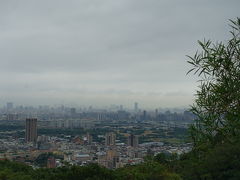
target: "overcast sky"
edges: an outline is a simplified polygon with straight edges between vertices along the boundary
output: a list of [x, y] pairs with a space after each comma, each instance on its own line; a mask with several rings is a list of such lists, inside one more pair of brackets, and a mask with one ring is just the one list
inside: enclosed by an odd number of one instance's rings
[[0, 98], [1, 104], [11, 101], [17, 104], [33, 105], [42, 104], [56, 105], [54, 104], [104, 106], [112, 104], [122, 104], [131, 108], [136, 100], [144, 108], [162, 107], [188, 107], [193, 101], [195, 91], [197, 87], [196, 78], [185, 74], [191, 68], [187, 63], [186, 55], [193, 55], [198, 48], [197, 40], [209, 39], [221, 41], [227, 40], [229, 36], [228, 19], [234, 19], [240, 15], [240, 0], [234, 0], [117, 0], [4, 0], [0, 0]]

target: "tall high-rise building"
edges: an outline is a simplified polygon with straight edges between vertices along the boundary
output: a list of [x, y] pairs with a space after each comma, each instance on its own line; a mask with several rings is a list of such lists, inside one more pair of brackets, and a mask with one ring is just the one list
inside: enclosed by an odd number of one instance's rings
[[123, 111], [123, 105], [120, 105], [119, 108], [120, 111]]
[[138, 136], [131, 134], [132, 135], [128, 136], [128, 146], [137, 147], [138, 145]]
[[37, 118], [27, 118], [26, 121], [26, 125], [25, 138], [26, 142], [36, 142], [37, 140]]
[[70, 110], [71, 114], [75, 114], [76, 112], [76, 108], [71, 108]]
[[138, 112], [138, 103], [136, 101], [134, 104], [134, 111], [137, 112]]
[[107, 162], [107, 167], [111, 169], [116, 168], [117, 168], [119, 161], [119, 156], [118, 152], [114, 149], [111, 149], [107, 151], [107, 156], [106, 156], [108, 163]]
[[100, 121], [104, 119], [104, 114], [100, 113], [97, 115], [97, 120]]
[[18, 114], [14, 114], [11, 113], [7, 114], [7, 118], [6, 116], [7, 120], [11, 121], [16, 120], [18, 120]]
[[116, 135], [115, 134], [111, 132], [112, 133], [107, 133], [105, 136], [105, 145], [108, 146], [114, 146], [115, 144], [116, 139]]
[[90, 146], [92, 143], [92, 134], [91, 136], [88, 132], [86, 138], [87, 140], [87, 142]]
[[147, 120], [147, 111], [145, 110], [143, 111], [142, 120]]
[[159, 117], [158, 116], [158, 109], [155, 109], [155, 118]]
[[13, 108], [13, 103], [11, 102], [7, 102], [6, 106], [7, 110], [12, 110]]
[[76, 114], [76, 108], [71, 108], [70, 111], [72, 119], [73, 118], [75, 118]]

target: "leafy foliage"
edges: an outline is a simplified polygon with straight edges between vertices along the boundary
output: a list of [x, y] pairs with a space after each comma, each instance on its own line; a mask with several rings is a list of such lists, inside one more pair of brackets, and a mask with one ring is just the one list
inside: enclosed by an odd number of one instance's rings
[[171, 172], [163, 165], [155, 161], [148, 161], [139, 165], [134, 166], [130, 166], [120, 169], [117, 170], [118, 178], [118, 179], [127, 180], [170, 180], [179, 180], [181, 179], [179, 175], [176, 174]]
[[191, 59], [188, 61], [193, 67], [188, 73], [193, 72], [198, 75], [200, 84], [196, 96], [195, 104], [192, 106], [191, 110], [197, 118], [194, 123], [190, 128], [191, 137], [194, 143], [193, 150], [189, 153], [184, 155], [175, 163], [174, 170], [179, 173], [185, 179], [240, 179], [240, 175], [239, 170], [240, 164], [239, 160], [240, 156], [240, 95], [240, 20], [238, 17], [236, 21], [230, 20], [232, 31], [230, 31], [231, 36], [230, 40], [225, 43], [212, 43], [209, 39], [208, 41], [198, 42], [202, 50], [199, 54], [198, 51], [193, 57], [187, 56]]
[[34, 170], [30, 167], [26, 165], [18, 163], [7, 161], [0, 161], [0, 180], [60, 180], [125, 180], [123, 179], [129, 180], [133, 180], [137, 179], [142, 180], [155, 180], [153, 179], [160, 180], [177, 180], [181, 179], [179, 175], [171, 172], [163, 165], [155, 161], [148, 161], [142, 164], [133, 166], [129, 166], [115, 170], [110, 170], [100, 166], [96, 164], [90, 164], [86, 166], [69, 166], [58, 168], [49, 169], [47, 168], [41, 168]]
[[7, 160], [3, 160], [5, 161], [0, 161], [0, 180], [31, 180], [31, 176], [32, 168], [26, 165], [19, 163], [15, 162], [11, 162]]
[[175, 172], [180, 174], [182, 178], [187, 180], [198, 179], [203, 179], [212, 180], [219, 179], [217, 180], [236, 179], [240, 179], [240, 170], [239, 172], [240, 164], [239, 160], [240, 158], [240, 148], [239, 143], [231, 144], [233, 143], [225, 143], [217, 145], [213, 148], [209, 148], [204, 154], [198, 155], [200, 154], [193, 151], [187, 154], [185, 154], [178, 160], [172, 163], [173, 165], [172, 167]]
[[225, 141], [232, 141], [234, 137], [238, 136], [240, 131], [240, 20], [238, 17], [236, 21], [231, 21], [232, 32], [231, 30], [231, 39], [224, 44], [222, 42], [214, 44], [209, 40], [208, 41], [198, 42], [202, 50], [199, 54], [198, 51], [193, 57], [187, 56], [191, 59], [188, 61], [193, 67], [188, 73], [192, 71], [200, 77], [200, 84], [196, 96], [195, 104], [193, 105], [191, 110], [197, 117], [195, 124], [191, 128], [191, 136], [197, 148], [205, 144], [213, 145], [217, 143], [222, 143]]

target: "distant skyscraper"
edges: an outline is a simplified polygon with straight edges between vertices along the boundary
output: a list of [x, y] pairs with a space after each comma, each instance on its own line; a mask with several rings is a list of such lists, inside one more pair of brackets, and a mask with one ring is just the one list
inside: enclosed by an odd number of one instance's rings
[[105, 116], [101, 113], [100, 112], [97, 116], [97, 120], [101, 121], [101, 120], [105, 119], [103, 117]]
[[19, 119], [18, 118], [18, 114], [14, 114], [10, 113], [12, 114], [7, 114], [7, 120], [11, 121]]
[[138, 112], [138, 103], [136, 101], [134, 104], [134, 111], [137, 112]]
[[123, 105], [119, 105], [121, 106], [119, 108], [121, 112], [123, 109]]
[[91, 136], [88, 132], [86, 137], [87, 139], [87, 143], [91, 145], [92, 143], [92, 134]]
[[88, 110], [90, 113], [93, 109], [93, 107], [91, 106], [89, 106]]
[[145, 109], [143, 112], [142, 120], [147, 120], [147, 111]]
[[115, 144], [116, 139], [116, 135], [113, 133], [107, 133], [105, 136], [105, 145], [108, 146], [114, 146]]
[[132, 135], [128, 136], [128, 146], [137, 147], [138, 145], [138, 136], [131, 134]]
[[26, 125], [25, 138], [26, 142], [36, 142], [37, 140], [37, 119], [35, 118], [27, 118], [26, 121]]
[[158, 116], [158, 109], [155, 109], [155, 118], [159, 117]]
[[13, 109], [13, 103], [11, 102], [7, 102], [6, 106], [7, 110], [9, 110]]
[[71, 108], [70, 111], [72, 117], [75, 117], [76, 115], [76, 108]]

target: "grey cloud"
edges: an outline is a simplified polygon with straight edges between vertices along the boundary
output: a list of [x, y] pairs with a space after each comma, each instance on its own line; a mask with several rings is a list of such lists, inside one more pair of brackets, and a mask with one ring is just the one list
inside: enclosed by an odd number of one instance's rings
[[[105, 102], [110, 103], [118, 100], [127, 104], [128, 100], [146, 102], [147, 106], [154, 106], [175, 105], [174, 99], [168, 96], [169, 100], [154, 100], [151, 96], [151, 92], [167, 94], [173, 92], [178, 92], [179, 98], [185, 93], [188, 98], [183, 99], [181, 105], [187, 105], [191, 103], [196, 85], [196, 78], [185, 76], [189, 66], [186, 62], [186, 54], [193, 54], [198, 47], [196, 43], [197, 39], [209, 38], [216, 40], [224, 40], [228, 38], [228, 19], [238, 17], [240, 2], [236, 0], [228, 1], [220, 0], [206, 1], [184, 0], [180, 1], [154, 0], [127, 0], [117, 1], [107, 0], [103, 1], [95, 0], [81, 0], [77, 1], [73, 0], [68, 1], [62, 0], [43, 1], [21, 0], [0, 1], [0, 94], [6, 100], [23, 102], [25, 98], [37, 104], [40, 98], [34, 97], [47, 97], [54, 97], [60, 101], [74, 101], [74, 97], [87, 100], [88, 97], [94, 105], [94, 97], [99, 104]], [[78, 97], [81, 92], [85, 97]], [[156, 94], [159, 98], [164, 96]]]

